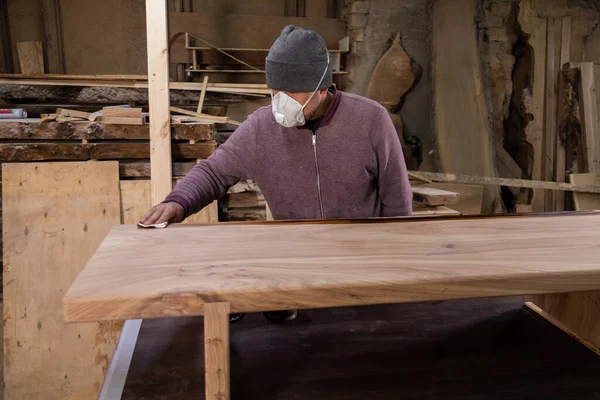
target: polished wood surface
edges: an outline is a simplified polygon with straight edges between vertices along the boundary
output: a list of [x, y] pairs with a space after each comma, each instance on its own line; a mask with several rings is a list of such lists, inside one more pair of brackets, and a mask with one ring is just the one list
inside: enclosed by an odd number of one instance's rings
[[[130, 226], [119, 226], [113, 229], [64, 298], [65, 317], [67, 322], [194, 315], [202, 315], [204, 303], [230, 302], [232, 312], [343, 306], [415, 301], [580, 291], [600, 289], [600, 213], [585, 214], [518, 217], [473, 217], [424, 220], [397, 220], [385, 223], [282, 223], [215, 225], [211, 226], [175, 225], [163, 230], [145, 230]], [[222, 243], [231, 243], [231, 248], [224, 251]]]

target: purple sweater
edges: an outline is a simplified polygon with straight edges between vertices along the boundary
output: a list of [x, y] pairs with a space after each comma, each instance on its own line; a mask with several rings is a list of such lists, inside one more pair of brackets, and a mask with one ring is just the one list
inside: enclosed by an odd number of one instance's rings
[[386, 110], [378, 103], [357, 95], [337, 91], [332, 102], [315, 134], [303, 127], [286, 128], [276, 123], [272, 115], [271, 106], [263, 107], [252, 113], [211, 157], [202, 161], [179, 183], [166, 200], [178, 202], [185, 208], [186, 216], [193, 214], [226, 194], [228, 188], [242, 179], [253, 179], [261, 189], [275, 219], [355, 218], [410, 215], [412, 211], [412, 192], [400, 143], [394, 126]]

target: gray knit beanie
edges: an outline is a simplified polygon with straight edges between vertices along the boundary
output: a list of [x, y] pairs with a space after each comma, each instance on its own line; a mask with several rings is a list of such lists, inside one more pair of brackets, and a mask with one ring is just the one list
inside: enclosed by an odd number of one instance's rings
[[[272, 45], [266, 58], [266, 82], [268, 87], [272, 89], [293, 92], [312, 92], [316, 89], [327, 66], [328, 55], [324, 40], [316, 33], [310, 30], [306, 30], [289, 24]], [[332, 85], [332, 64], [331, 60], [326, 74], [318, 89], [326, 89]]]

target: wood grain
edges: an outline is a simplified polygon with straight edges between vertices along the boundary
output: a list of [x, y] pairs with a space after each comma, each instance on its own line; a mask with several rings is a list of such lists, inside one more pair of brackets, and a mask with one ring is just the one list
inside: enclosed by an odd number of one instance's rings
[[[494, 155], [491, 143], [492, 132], [488, 117], [488, 108], [485, 97], [481, 57], [477, 47], [477, 29], [475, 21], [477, 6], [475, 0], [440, 0], [435, 2], [433, 9], [433, 90], [435, 114], [435, 134], [438, 145], [437, 149], [442, 170], [448, 173], [477, 175], [491, 177], [495, 176]], [[484, 189], [483, 212], [491, 212], [494, 201], [499, 197], [498, 187], [487, 185]]]
[[[125, 162], [121, 161], [119, 164], [120, 177], [150, 177], [150, 163], [145, 161]], [[189, 161], [191, 162], [172, 163], [173, 177], [181, 177], [186, 175], [198, 163], [195, 161]]]
[[[566, 88], [564, 75], [561, 71], [564, 64], [570, 61], [571, 22], [571, 16], [562, 17], [560, 59], [559, 66], [558, 91], [557, 125], [562, 124], [565, 114], [565, 108], [567, 107], [565, 93]], [[556, 182], [561, 183], [566, 182], [566, 150], [564, 141], [560, 139], [556, 139]], [[565, 204], [565, 194], [561, 192], [554, 194], [555, 202], [555, 210], [560, 211], [564, 210]]]
[[[202, 314], [204, 302], [230, 302], [232, 312], [342, 306], [462, 298], [593, 290], [600, 288], [600, 249], [597, 245], [600, 232], [600, 214], [585, 215], [478, 218], [451, 218], [440, 220], [391, 219], [386, 223], [354, 223], [350, 224], [270, 222], [260, 224], [200, 226], [175, 226], [162, 230], [139, 230], [132, 226], [116, 227], [108, 236], [64, 299], [66, 321], [75, 321], [196, 315]], [[223, 241], [235, 244], [235, 251], [223, 252], [221, 248]]]
[[120, 329], [120, 323], [97, 323], [70, 325], [64, 323], [61, 302], [63, 296], [112, 226], [119, 223], [119, 210], [118, 167], [116, 162], [98, 163], [47, 163], [3, 164], [4, 305], [5, 399], [87, 399], [96, 398], [116, 344]]
[[169, 82], [169, 56], [167, 0], [146, 0], [146, 23], [148, 67], [148, 86], [150, 121], [150, 153], [152, 197], [154, 203], [161, 201], [172, 191], [171, 140]]
[[594, 63], [590, 62], [580, 63], [581, 72], [580, 87], [579, 95], [582, 133], [585, 145], [588, 171], [600, 175], [600, 128], [598, 124], [598, 104], [596, 94], [596, 85], [594, 71]]
[[[98, 122], [88, 122], [66, 123], [49, 122], [43, 123], [37, 120], [33, 121], [28, 120], [24, 122], [8, 121], [0, 121], [0, 139], [23, 140], [27, 139], [36, 140], [63, 140], [85, 139], [89, 140], [114, 139], [149, 140], [149, 125], [137, 126], [105, 124]], [[208, 123], [192, 123], [190, 124], [180, 124], [172, 126], [172, 139], [179, 140], [187, 140], [206, 141], [213, 140], [215, 129], [214, 124]]]
[[458, 203], [452, 204], [452, 208], [462, 214], [470, 215], [473, 214], [481, 214], [481, 210], [483, 194], [483, 186], [449, 183], [431, 183], [426, 186], [429, 187], [455, 192], [459, 194]]
[[229, 320], [230, 305], [226, 303], [212, 303], [205, 306], [204, 334], [205, 352], [205, 374], [206, 396], [206, 400], [228, 400], [230, 397], [230, 371]]
[[[150, 145], [146, 143], [101, 143], [75, 144], [52, 143], [26, 144], [0, 144], [0, 162], [47, 161], [70, 160], [76, 161], [97, 160], [136, 159], [147, 159], [150, 155]], [[207, 158], [216, 150], [216, 142], [195, 143], [197, 144], [181, 143], [176, 143], [172, 145], [173, 158], [180, 159], [202, 159]]]
[[[576, 210], [600, 210], [600, 194], [582, 193], [574, 193], [573, 198]], [[571, 174], [569, 178], [572, 184], [587, 185], [596, 185], [600, 187], [600, 177], [594, 173], [589, 173], [587, 174]]]

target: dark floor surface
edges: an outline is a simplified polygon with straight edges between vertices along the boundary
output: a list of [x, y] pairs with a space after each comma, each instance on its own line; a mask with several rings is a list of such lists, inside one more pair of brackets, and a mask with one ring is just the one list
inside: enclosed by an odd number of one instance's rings
[[[523, 308], [524, 298], [508, 298], [465, 300], [301, 311], [298, 318], [290, 323], [274, 325], [266, 321], [261, 314], [252, 314], [231, 327], [232, 399], [326, 399], [330, 400], [413, 399], [600, 399], [600, 357], [537, 315]], [[144, 321], [128, 377], [123, 399], [166, 399], [183, 400], [204, 398], [203, 318], [177, 318]]]

